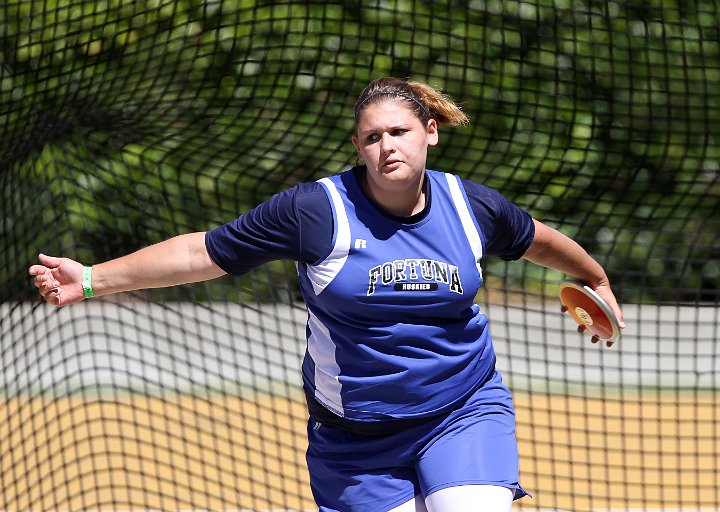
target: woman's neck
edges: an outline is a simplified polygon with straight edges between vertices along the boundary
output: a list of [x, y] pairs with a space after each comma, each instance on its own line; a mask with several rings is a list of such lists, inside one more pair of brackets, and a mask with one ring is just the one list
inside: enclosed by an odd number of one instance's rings
[[379, 207], [394, 216], [403, 218], [412, 216], [423, 211], [426, 205], [426, 178], [424, 173], [418, 184], [401, 191], [393, 190], [383, 190], [377, 191], [371, 184], [367, 176], [367, 170], [362, 173], [361, 182], [362, 188], [367, 196]]

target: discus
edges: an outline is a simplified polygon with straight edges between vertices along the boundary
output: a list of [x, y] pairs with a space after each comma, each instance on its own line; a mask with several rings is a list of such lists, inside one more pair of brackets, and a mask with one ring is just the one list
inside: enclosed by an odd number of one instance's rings
[[616, 341], [620, 334], [619, 321], [609, 306], [593, 289], [581, 282], [574, 280], [565, 280], [560, 285], [559, 297], [562, 305], [561, 312], [567, 312], [578, 325], [578, 332], [588, 331], [592, 336], [593, 344], [600, 340], [604, 340], [609, 348]]

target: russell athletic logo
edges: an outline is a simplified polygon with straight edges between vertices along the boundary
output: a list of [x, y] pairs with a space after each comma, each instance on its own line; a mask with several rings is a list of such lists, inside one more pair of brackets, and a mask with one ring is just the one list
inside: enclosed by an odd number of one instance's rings
[[444, 262], [427, 259], [402, 259], [386, 262], [369, 270], [369, 284], [367, 294], [369, 296], [375, 293], [378, 282], [385, 286], [393, 285], [395, 291], [432, 291], [437, 290], [439, 284], [448, 285], [450, 290], [459, 294], [463, 293], [458, 267]]

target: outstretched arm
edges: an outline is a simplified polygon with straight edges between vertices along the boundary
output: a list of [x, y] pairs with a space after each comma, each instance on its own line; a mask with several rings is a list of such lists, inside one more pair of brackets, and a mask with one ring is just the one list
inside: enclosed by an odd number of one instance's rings
[[[101, 296], [124, 291], [164, 287], [213, 279], [221, 276], [226, 273], [212, 261], [206, 249], [204, 231], [177, 236], [147, 247], [125, 256], [92, 266], [92, 285], [94, 296]], [[34, 283], [48, 303], [58, 306], [73, 304], [83, 300], [82, 278], [83, 264], [68, 258], [53, 257], [40, 254], [40, 264], [29, 267], [29, 274], [35, 276]]]
[[625, 327], [623, 316], [617, 301], [611, 289], [608, 277], [602, 266], [595, 260], [575, 241], [556, 230], [534, 219], [535, 227], [535, 238], [523, 257], [529, 261], [542, 266], [552, 268], [567, 274], [587, 284], [605, 300], [617, 317], [621, 328]]

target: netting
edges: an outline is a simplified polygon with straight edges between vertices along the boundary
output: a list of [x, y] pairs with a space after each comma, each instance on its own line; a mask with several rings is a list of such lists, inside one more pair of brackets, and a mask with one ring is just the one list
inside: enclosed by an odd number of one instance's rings
[[441, 144], [431, 151], [429, 167], [453, 172], [496, 188], [538, 218], [576, 239], [607, 268], [629, 325], [611, 351], [589, 343], [560, 312], [556, 294], [561, 275], [520, 262], [485, 261], [486, 286], [477, 299], [490, 318], [500, 369], [515, 396], [522, 485], [535, 495], [516, 504], [521, 510], [717, 510], [720, 506], [720, 354], [720, 6], [715, 1], [402, 1], [362, 3], [231, 0], [8, 0], [0, 8], [0, 454], [0, 510], [181, 509], [313, 510], [304, 461], [306, 412], [300, 387], [305, 318], [291, 261], [271, 263], [245, 276], [157, 291], [126, 294], [59, 309], [41, 304], [26, 272], [40, 252], [96, 263], [180, 233], [213, 228], [295, 183], [339, 172], [354, 163], [352, 103], [369, 79], [390, 74], [429, 82], [461, 102], [472, 124], [441, 132]]

